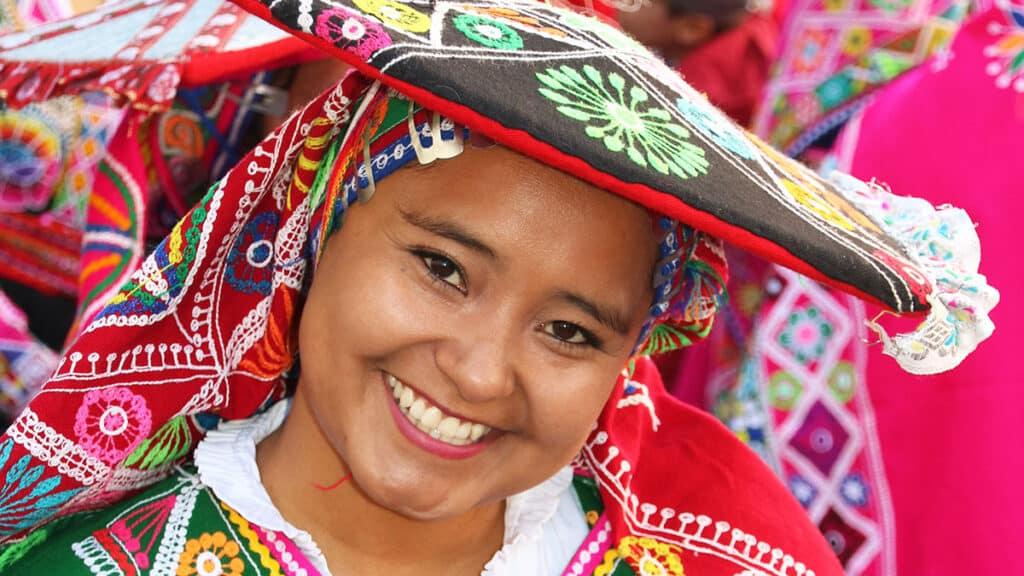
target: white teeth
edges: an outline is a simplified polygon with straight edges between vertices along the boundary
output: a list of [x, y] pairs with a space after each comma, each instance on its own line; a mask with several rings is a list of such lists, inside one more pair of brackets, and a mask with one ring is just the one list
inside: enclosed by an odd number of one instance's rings
[[458, 446], [468, 445], [478, 441], [492, 429], [482, 424], [462, 420], [452, 416], [447, 416], [437, 407], [430, 404], [424, 399], [416, 396], [412, 389], [403, 385], [396, 377], [386, 373], [386, 381], [391, 389], [396, 402], [403, 413], [415, 426], [432, 437], [446, 443]]
[[404, 409], [408, 409], [413, 403], [414, 399], [414, 395], [410, 388], [404, 388], [399, 399], [399, 403], [400, 407]]
[[456, 433], [460, 425], [459, 420], [453, 417], [445, 417], [440, 423], [437, 428], [440, 434], [447, 437], [456, 437]]
[[424, 413], [419, 423], [421, 427], [431, 430], [435, 429], [440, 423], [443, 416], [442, 412], [437, 408], [431, 405]]
[[469, 439], [472, 427], [472, 423], [468, 422], [462, 422], [459, 426], [455, 435], [456, 438], [460, 440], [467, 440]]

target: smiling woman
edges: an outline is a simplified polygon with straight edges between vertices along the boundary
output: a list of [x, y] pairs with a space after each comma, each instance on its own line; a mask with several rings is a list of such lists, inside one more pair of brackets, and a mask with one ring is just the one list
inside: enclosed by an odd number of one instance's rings
[[[289, 119], [210, 190], [67, 351], [54, 376], [1, 440], [0, 570], [17, 574], [263, 574], [640, 575], [838, 575], [842, 571], [827, 544], [769, 469], [718, 423], [667, 398], [647, 355], [689, 344], [705, 335], [722, 295], [725, 265], [715, 233], [908, 313], [933, 307], [920, 332], [891, 341], [893, 354], [913, 369], [946, 369], [984, 337], [994, 293], [955, 258], [921, 261], [910, 242], [887, 235], [860, 211], [901, 222], [903, 203], [852, 179], [826, 183], [748, 137], [627, 39], [599, 23], [541, 4], [513, 2], [405, 3], [371, 0], [323, 3], [277, 0], [274, 11], [250, 2], [247, 8], [290, 28], [358, 68]], [[794, 198], [793, 189], [851, 215], [849, 227], [836, 225]], [[950, 217], [943, 231], [970, 246], [972, 228]], [[530, 56], [515, 62], [498, 55], [528, 47]], [[358, 30], [375, 29], [372, 46], [361, 42]], [[460, 94], [458, 103], [436, 94]]]

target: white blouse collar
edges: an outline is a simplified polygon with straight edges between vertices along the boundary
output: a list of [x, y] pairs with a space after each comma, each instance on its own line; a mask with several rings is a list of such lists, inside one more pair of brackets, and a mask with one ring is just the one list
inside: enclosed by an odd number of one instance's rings
[[[279, 427], [284, 421], [290, 409], [290, 401], [281, 401], [263, 413], [245, 420], [223, 421], [200, 442], [193, 454], [200, 479], [219, 498], [248, 520], [266, 529], [282, 532], [293, 541], [323, 575], [331, 576], [326, 561], [318, 546], [309, 534], [289, 523], [273, 503], [261, 482], [256, 460], [256, 445]], [[566, 467], [544, 482], [526, 491], [509, 498], [506, 503], [504, 544], [486, 565], [481, 576], [508, 576], [524, 574], [547, 575], [560, 573], [588, 532], [582, 511], [570, 487], [573, 474], [570, 467]]]

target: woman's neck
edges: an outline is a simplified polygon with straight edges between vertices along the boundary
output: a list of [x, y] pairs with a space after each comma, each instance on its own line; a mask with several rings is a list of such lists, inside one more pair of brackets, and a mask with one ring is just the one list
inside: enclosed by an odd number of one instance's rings
[[433, 573], [476, 575], [502, 545], [504, 533], [504, 502], [480, 506], [458, 517], [433, 521], [412, 520], [380, 506], [368, 498], [352, 479], [326, 491], [348, 475], [348, 470], [322, 434], [312, 413], [299, 393], [296, 397], [290, 414], [281, 427], [257, 446], [257, 460], [262, 482], [275, 505], [290, 523], [310, 533], [323, 552], [335, 576], [351, 573], [369, 574], [384, 573], [395, 575]]

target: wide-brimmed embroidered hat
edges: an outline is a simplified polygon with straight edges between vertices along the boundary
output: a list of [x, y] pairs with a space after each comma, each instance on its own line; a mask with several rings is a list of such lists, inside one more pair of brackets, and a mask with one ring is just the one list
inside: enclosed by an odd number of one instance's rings
[[526, 0], [399, 2], [389, 0], [238, 0], [243, 7], [320, 48], [418, 102], [509, 147], [777, 263], [903, 314], [930, 314], [917, 331], [891, 339], [880, 330], [887, 349], [909, 371], [924, 373], [950, 369], [993, 330], [986, 314], [999, 297], [976, 272], [980, 253], [972, 223], [961, 210], [936, 211], [925, 202], [894, 196], [879, 187], [840, 174], [824, 180], [733, 124], [650, 52], [610, 25], [570, 11]]

